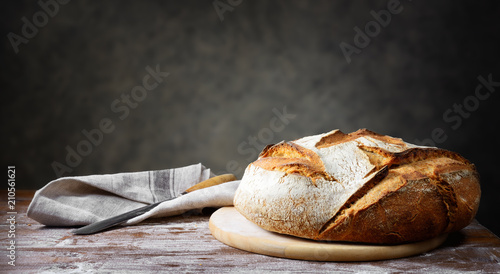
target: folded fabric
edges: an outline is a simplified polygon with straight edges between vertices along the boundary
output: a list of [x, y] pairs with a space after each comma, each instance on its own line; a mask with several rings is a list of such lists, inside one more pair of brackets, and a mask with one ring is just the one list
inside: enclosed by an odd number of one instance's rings
[[[45, 186], [36, 192], [27, 212], [27, 216], [47, 226], [70, 226], [85, 225], [118, 215], [143, 206], [179, 196], [188, 188], [213, 176], [209, 169], [200, 164], [196, 164], [179, 168], [151, 171], [70, 177], [63, 177], [50, 182]], [[237, 187], [238, 181], [220, 185], [215, 190], [211, 187], [189, 193], [177, 199], [164, 202], [152, 211], [137, 217], [125, 224], [133, 224], [153, 216], [169, 216], [183, 213], [191, 209], [206, 207], [232, 205], [232, 198]]]
[[241, 181], [237, 180], [197, 190], [181, 196], [175, 199], [163, 202], [159, 205], [151, 210], [141, 215], [127, 221], [124, 225], [129, 225], [136, 224], [150, 217], [166, 217], [181, 214], [189, 210], [210, 207], [215, 207], [232, 206], [235, 193]]

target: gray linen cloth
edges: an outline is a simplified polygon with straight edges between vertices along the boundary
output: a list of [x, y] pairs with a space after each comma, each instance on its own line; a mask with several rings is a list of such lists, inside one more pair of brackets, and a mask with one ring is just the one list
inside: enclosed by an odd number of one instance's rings
[[152, 171], [69, 177], [60, 178], [50, 182], [45, 186], [36, 192], [27, 212], [27, 216], [47, 226], [69, 226], [86, 225], [153, 203], [170, 199], [175, 197], [179, 198], [163, 202], [153, 210], [128, 221], [125, 225], [131, 225], [150, 217], [162, 217], [180, 214], [192, 209], [207, 207], [229, 206], [233, 204], [233, 196], [240, 181], [231, 182], [181, 195], [186, 189], [213, 176], [209, 169], [200, 164], [196, 164], [184, 167]]

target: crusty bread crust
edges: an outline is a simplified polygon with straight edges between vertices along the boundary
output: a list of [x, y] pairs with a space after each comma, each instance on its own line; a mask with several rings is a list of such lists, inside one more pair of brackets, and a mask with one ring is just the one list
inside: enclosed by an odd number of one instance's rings
[[363, 129], [349, 134], [336, 130], [327, 133], [267, 146], [259, 156], [258, 160], [248, 166], [235, 196], [234, 203], [237, 210], [248, 219], [267, 230], [317, 240], [391, 244], [424, 240], [441, 234], [459, 230], [469, 224], [477, 212], [480, 196], [479, 176], [474, 165], [456, 153], [436, 148], [415, 146], [400, 139], [382, 135]]

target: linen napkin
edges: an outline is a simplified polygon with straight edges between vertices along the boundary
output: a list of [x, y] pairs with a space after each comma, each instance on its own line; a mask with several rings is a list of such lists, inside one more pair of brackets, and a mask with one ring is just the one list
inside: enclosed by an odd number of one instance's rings
[[27, 216], [47, 226], [70, 226], [85, 225], [118, 215], [143, 206], [175, 197], [179, 198], [164, 202], [155, 208], [153, 212], [148, 212], [129, 221], [124, 225], [131, 225], [150, 217], [161, 217], [181, 214], [189, 210], [206, 207], [232, 206], [232, 199], [238, 185], [239, 181], [224, 184], [195, 191], [181, 196], [186, 189], [215, 175], [200, 163], [184, 167], [160, 170], [98, 175], [67, 177], [60, 178], [50, 182], [36, 192], [27, 212]]

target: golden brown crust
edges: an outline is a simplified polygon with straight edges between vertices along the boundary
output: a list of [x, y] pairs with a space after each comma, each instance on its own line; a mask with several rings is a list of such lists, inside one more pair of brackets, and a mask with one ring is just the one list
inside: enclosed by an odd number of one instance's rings
[[[340, 184], [326, 168], [325, 154], [319, 156], [319, 151], [352, 142], [356, 143], [357, 152], [364, 156], [373, 168], [364, 176], [368, 180], [349, 196], [317, 230], [298, 233], [291, 233], [269, 223], [260, 215], [258, 222], [270, 230], [318, 240], [345, 241], [370, 243], [391, 244], [424, 240], [446, 233], [459, 230], [469, 224], [476, 214], [479, 204], [480, 193], [479, 176], [474, 165], [457, 153], [437, 148], [418, 147], [405, 143], [400, 139], [382, 135], [363, 129], [346, 135], [339, 130], [323, 135], [310, 150], [296, 143], [307, 144], [308, 140], [304, 141], [284, 142], [266, 147], [257, 160], [251, 164], [266, 170], [284, 172], [285, 176], [292, 174], [301, 176], [314, 184], [319, 180], [327, 181], [333, 184]], [[360, 137], [368, 137], [382, 142], [380, 146], [370, 140], [357, 142]], [[308, 199], [306, 193], [299, 199]], [[255, 216], [245, 211], [245, 216]], [[294, 227], [286, 223], [283, 227]], [[241, 212], [246, 209], [237, 207]]]
[[351, 141], [361, 137], [369, 136], [387, 143], [402, 145], [404, 143], [401, 139], [379, 134], [369, 130], [365, 129], [361, 129], [352, 133], [346, 134], [339, 130], [325, 136], [316, 144], [316, 148], [323, 148]]
[[[394, 168], [389, 170], [389, 176], [380, 181], [376, 188], [368, 187], [369, 191], [352, 197], [351, 205], [346, 203], [339, 213], [326, 224], [316, 239], [391, 244], [406, 242], [418, 241], [431, 238], [443, 233], [447, 233], [459, 230], [470, 223], [477, 211], [480, 193], [478, 177], [474, 166], [457, 154], [447, 151], [435, 149], [413, 149], [409, 152], [396, 155], [388, 166], [394, 163]], [[450, 179], [453, 175], [462, 177], [458, 179]], [[388, 210], [392, 213], [387, 215]]]
[[366, 205], [360, 208], [352, 207], [337, 218], [336, 223], [322, 232], [316, 239], [325, 240], [375, 243], [384, 244], [396, 244], [406, 242], [423, 240], [435, 237], [443, 232], [447, 225], [446, 217], [447, 211], [435, 186], [428, 180], [410, 181], [402, 182], [394, 178], [396, 184], [392, 185], [393, 189], [384, 193], [384, 196], [375, 203], [364, 202], [372, 197], [363, 197], [360, 203]]
[[[480, 195], [476, 172], [457, 161], [446, 158], [437, 158], [400, 166], [389, 171], [387, 176], [376, 185], [372, 187], [368, 186], [366, 192], [351, 197], [350, 205], [346, 203], [336, 216], [325, 225], [320, 232], [317, 239], [322, 239], [392, 244], [404, 242], [417, 241], [434, 237], [442, 233], [446, 233], [458, 230], [469, 224], [478, 208], [469, 206], [478, 203], [472, 199]], [[463, 175], [462, 179], [456, 180], [445, 179], [438, 174], [456, 174], [468, 172], [468, 176]], [[367, 229], [379, 228], [373, 232], [363, 230], [359, 231], [360, 227], [367, 228], [366, 224], [361, 227], [360, 220], [370, 220], [371, 226]], [[457, 195], [468, 195], [466, 199], [457, 200]], [[466, 192], [457, 188], [465, 185], [469, 187]], [[388, 209], [391, 213], [389, 220], [387, 216]], [[360, 234], [355, 234], [352, 230], [357, 230]], [[381, 208], [385, 210], [382, 215]], [[422, 214], [426, 216], [418, 216]]]
[[282, 171], [288, 174], [298, 174], [310, 178], [313, 183], [320, 178], [331, 181], [335, 180], [332, 176], [325, 172], [325, 168], [323, 163], [316, 153], [310, 150], [292, 143], [286, 142], [288, 143], [283, 142], [276, 145], [267, 146], [260, 154], [258, 160], [252, 163], [252, 164], [268, 170], [278, 171]]

